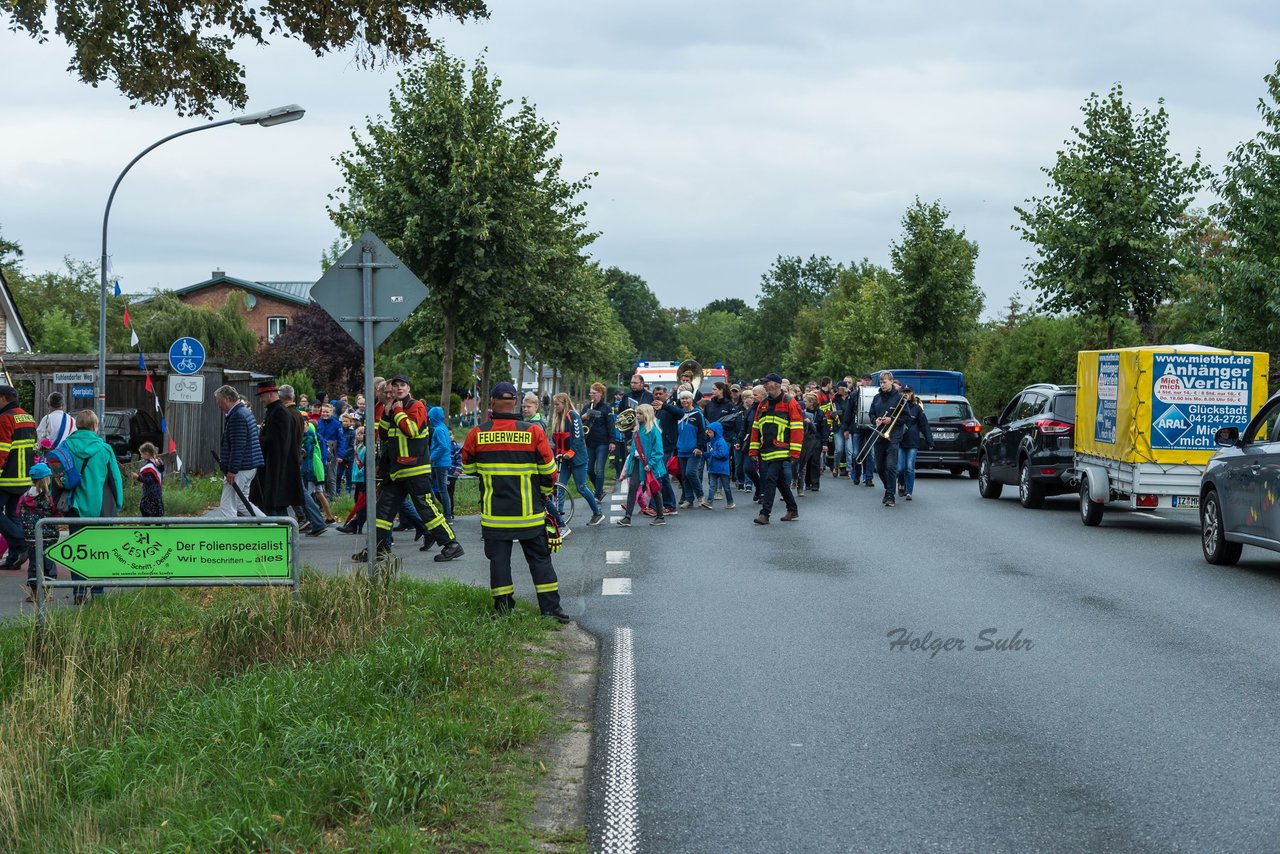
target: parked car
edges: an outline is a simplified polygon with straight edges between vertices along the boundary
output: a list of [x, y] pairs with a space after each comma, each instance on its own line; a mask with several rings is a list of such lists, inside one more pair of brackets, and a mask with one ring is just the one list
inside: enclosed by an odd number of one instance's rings
[[983, 422], [990, 427], [982, 439], [978, 460], [978, 485], [982, 498], [999, 499], [1004, 485], [1018, 485], [1020, 503], [1029, 509], [1041, 506], [1046, 496], [1074, 492], [1076, 488], [1064, 477], [1073, 467], [1076, 389], [1074, 385], [1035, 384], [1025, 388], [1015, 396], [998, 416], [989, 417]]
[[1220, 448], [1210, 459], [1201, 477], [1200, 494], [1200, 515], [1203, 553], [1207, 562], [1216, 565], [1234, 565], [1239, 559], [1245, 544], [1280, 552], [1280, 506], [1276, 506], [1280, 488], [1280, 393], [1272, 396], [1252, 418], [1242, 434], [1234, 427], [1219, 428], [1214, 437]]
[[916, 461], [916, 468], [940, 468], [949, 470], [955, 477], [967, 472], [974, 477], [978, 476], [978, 452], [981, 442], [982, 424], [976, 419], [970, 402], [963, 395], [935, 394], [918, 398], [928, 420], [934, 441], [934, 450], [920, 449]]
[[138, 449], [143, 443], [150, 442], [163, 452], [163, 436], [158, 414], [149, 411], [132, 408], [104, 410], [103, 436], [106, 442], [112, 447], [118, 462], [130, 462], [138, 453]]

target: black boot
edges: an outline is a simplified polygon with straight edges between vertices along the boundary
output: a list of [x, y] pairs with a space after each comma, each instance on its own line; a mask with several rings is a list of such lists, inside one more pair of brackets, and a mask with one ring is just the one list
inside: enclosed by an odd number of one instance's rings
[[357, 533], [354, 519], [352, 519], [342, 525], [338, 526], [335, 530], [342, 533], [349, 534], [353, 534]]
[[436, 555], [433, 559], [436, 562], [447, 562], [462, 556], [465, 553], [463, 548], [456, 540], [447, 544], [442, 548], [441, 553]]
[[494, 604], [496, 612], [500, 615], [506, 615], [515, 613], [515, 602], [513, 594], [505, 594], [505, 595], [494, 597]]

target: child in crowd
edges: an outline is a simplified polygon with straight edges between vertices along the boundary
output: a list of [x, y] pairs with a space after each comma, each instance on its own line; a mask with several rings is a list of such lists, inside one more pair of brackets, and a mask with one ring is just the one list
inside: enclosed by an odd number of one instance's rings
[[[448, 484], [447, 488], [451, 513], [455, 506], [454, 501], [455, 486], [462, 473], [461, 462], [461, 446], [451, 438], [451, 463], [448, 475]], [[454, 518], [452, 514], [446, 519], [450, 524], [454, 523]]]
[[164, 463], [158, 459], [158, 449], [151, 442], [140, 444], [139, 451], [143, 464], [139, 472], [131, 474], [132, 478], [140, 482], [142, 489], [140, 504], [140, 515], [144, 517], [164, 517], [163, 485]]
[[[28, 471], [33, 485], [23, 496], [19, 503], [19, 515], [22, 525], [27, 548], [30, 557], [27, 563], [27, 584], [29, 589], [26, 599], [28, 603], [35, 603], [37, 585], [35, 551], [36, 523], [42, 519], [56, 515], [51, 489], [51, 469], [43, 463], [37, 463]], [[47, 525], [42, 529], [44, 574], [46, 579], [57, 579], [56, 567], [49, 553], [60, 537], [57, 525]], [[51, 595], [46, 591], [47, 598]]]
[[354, 432], [353, 452], [354, 454], [351, 480], [355, 493], [354, 505], [344, 524], [336, 529], [344, 533], [358, 534], [362, 532], [367, 517], [366, 508], [367, 497], [365, 485], [365, 468], [366, 460], [365, 427], [360, 425]]
[[726, 503], [726, 509], [736, 509], [730, 475], [730, 450], [723, 436], [723, 426], [718, 422], [712, 422], [704, 432], [707, 440], [708, 472], [707, 496], [705, 505], [708, 510], [714, 505], [717, 488], [722, 488]]

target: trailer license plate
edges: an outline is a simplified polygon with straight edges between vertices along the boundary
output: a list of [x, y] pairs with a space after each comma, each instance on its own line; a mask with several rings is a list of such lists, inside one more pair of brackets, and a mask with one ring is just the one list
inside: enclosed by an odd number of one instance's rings
[[1172, 497], [1172, 506], [1175, 508], [1188, 508], [1192, 509], [1199, 508], [1199, 496], [1180, 496], [1176, 495]]

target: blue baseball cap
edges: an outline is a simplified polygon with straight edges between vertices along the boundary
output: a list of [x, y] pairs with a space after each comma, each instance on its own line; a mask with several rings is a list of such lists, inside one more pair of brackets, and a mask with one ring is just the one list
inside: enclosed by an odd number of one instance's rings
[[41, 463], [37, 463], [30, 468], [29, 475], [32, 480], [37, 480], [50, 477], [52, 473], [50, 468], [47, 464]]
[[508, 382], [503, 381], [495, 384], [492, 388], [490, 395], [491, 399], [500, 400], [514, 400], [518, 396], [517, 391], [513, 384]]

